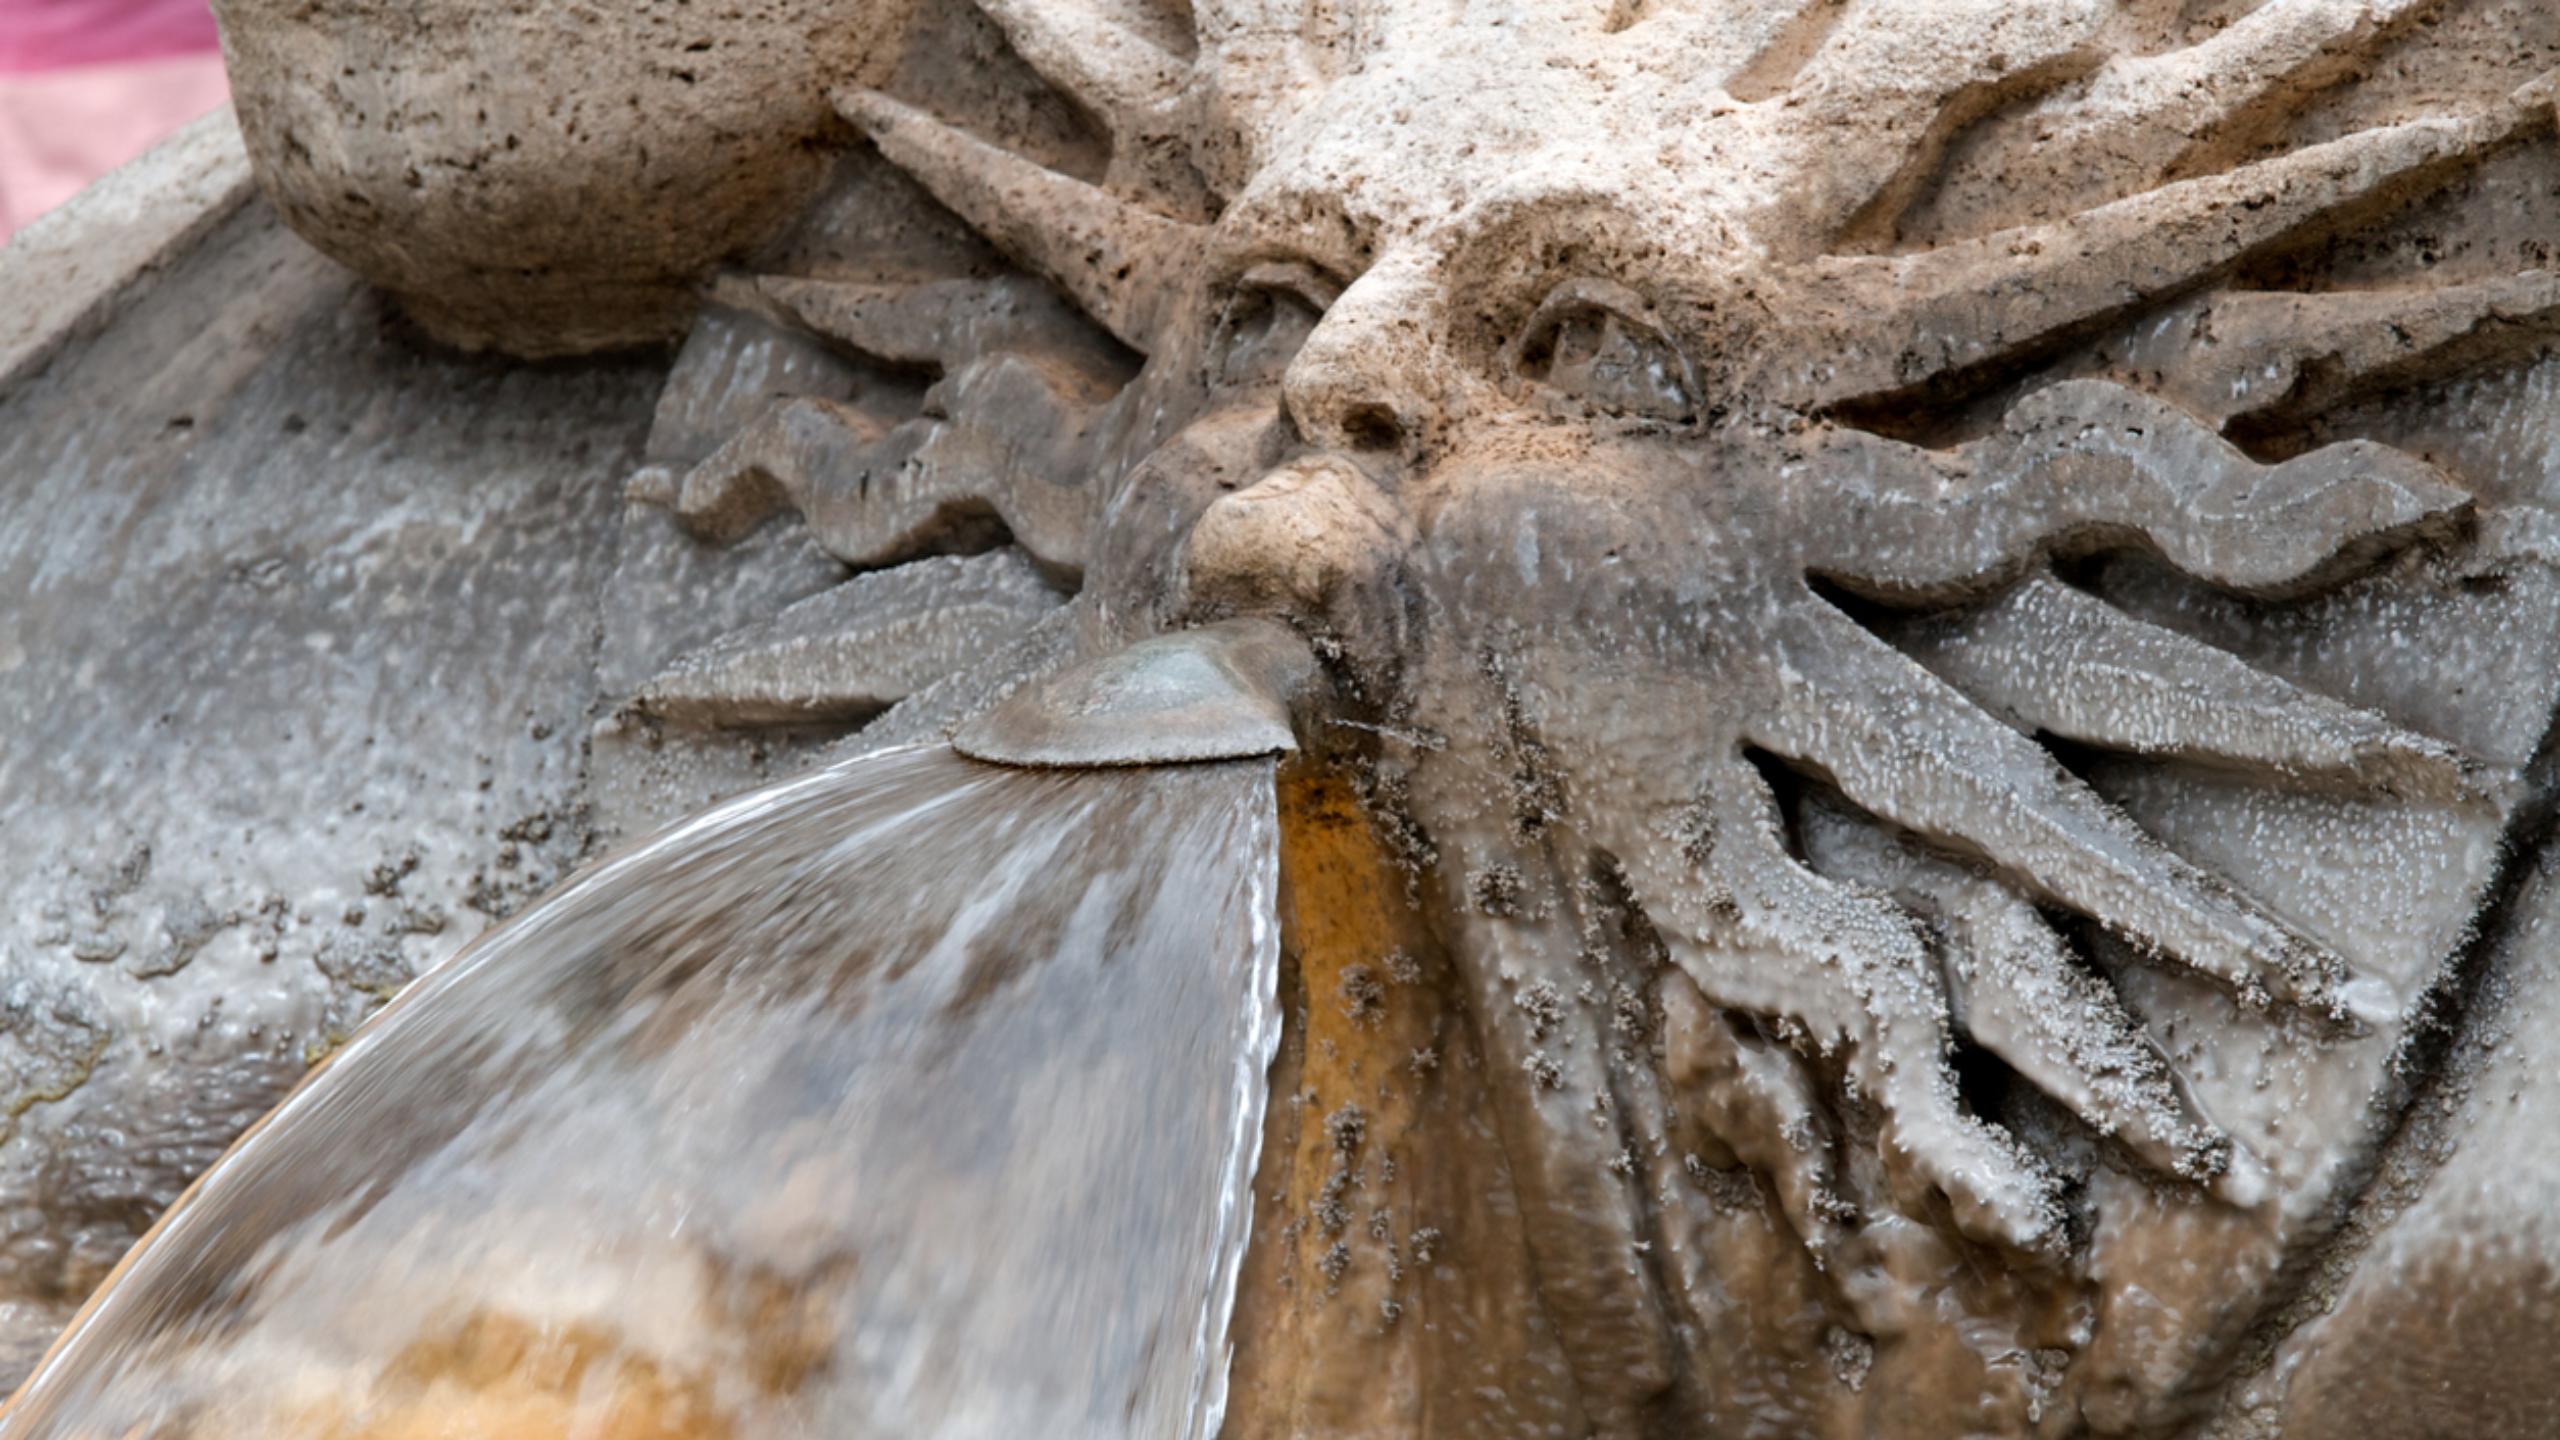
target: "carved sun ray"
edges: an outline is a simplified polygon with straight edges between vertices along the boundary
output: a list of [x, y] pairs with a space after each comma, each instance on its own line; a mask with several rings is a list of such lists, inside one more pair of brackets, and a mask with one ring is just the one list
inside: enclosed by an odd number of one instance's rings
[[979, 8], [997, 24], [1030, 66], [1097, 121], [1110, 139], [1110, 161], [1103, 179], [1105, 187], [1163, 213], [1185, 219], [1205, 218], [1216, 202], [1187, 140], [1196, 40], [1175, 18], [1146, 6], [1107, 0], [987, 0]]
[[1057, 286], [1122, 342], [1145, 354], [1177, 289], [1166, 282], [1198, 257], [1202, 243], [1201, 230], [1121, 199], [1104, 189], [1040, 167], [885, 95], [858, 91], [840, 94], [839, 105], [892, 161], [1014, 259]]
[[2551, 127], [2550, 103], [2537, 95], [2507, 100], [2481, 114], [2419, 121], [2359, 133], [2222, 173], [2181, 181], [2066, 218], [1903, 257], [1837, 258], [1815, 263], [1805, 281], [1859, 323], [1822, 338], [1838, 358], [1803, 376], [1770, 376], [1771, 392], [1807, 408], [1875, 401], [1944, 388], [1954, 377], [2045, 348], [2102, 320], [2192, 289], [2255, 253], [2313, 235], [2356, 212], [2433, 188], [2504, 144]]
[[808, 725], [871, 716], [944, 678], [1001, 655], [1029, 627], [1059, 608], [1063, 600], [1017, 550], [1004, 549], [973, 557], [937, 557], [863, 574], [787, 608], [770, 620], [678, 657], [632, 700], [638, 711], [684, 723], [719, 726]]
[[2228, 653], [2128, 615], [2050, 575], [2041, 573], [1976, 609], [1907, 619], [1887, 632], [1894, 646], [2015, 727], [2125, 754], [2167, 757], [2305, 781], [2318, 779], [2440, 801], [2470, 793], [2477, 781], [2474, 766], [2451, 747], [2248, 666]]

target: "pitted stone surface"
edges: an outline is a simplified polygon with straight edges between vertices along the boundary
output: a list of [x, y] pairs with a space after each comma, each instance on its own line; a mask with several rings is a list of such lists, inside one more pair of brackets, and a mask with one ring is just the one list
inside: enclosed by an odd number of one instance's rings
[[645, 362], [539, 374], [423, 352], [377, 298], [250, 202], [169, 261], [100, 334], [69, 337], [41, 368], [0, 388], [0, 775], [0, 1241], [0, 1362], [13, 1383], [65, 1315], [192, 1177], [403, 982], [563, 875], [585, 853], [583, 743], [594, 700], [596, 605], [616, 548], [618, 478], [633, 461], [663, 369]]

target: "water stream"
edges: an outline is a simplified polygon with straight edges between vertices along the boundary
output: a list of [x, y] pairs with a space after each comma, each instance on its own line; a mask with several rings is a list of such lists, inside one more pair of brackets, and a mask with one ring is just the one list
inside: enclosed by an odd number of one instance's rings
[[0, 1440], [273, 1440], [768, 1437], [1207, 1437], [1217, 1429], [1274, 1014], [1276, 829], [1270, 760], [1065, 774], [984, 767], [934, 746], [860, 760], [734, 801], [610, 861], [422, 979], [209, 1173], [108, 1285], [0, 1420]]

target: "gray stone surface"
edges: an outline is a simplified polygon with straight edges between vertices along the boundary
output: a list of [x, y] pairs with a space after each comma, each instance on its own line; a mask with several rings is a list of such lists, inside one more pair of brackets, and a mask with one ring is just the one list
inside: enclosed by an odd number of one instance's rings
[[[127, 287], [111, 325], [67, 338], [0, 386], [0, 830], [0, 1373], [13, 1377], [175, 1192], [391, 991], [563, 874], [589, 840], [581, 788], [602, 588], [617, 549], [619, 479], [635, 459], [664, 366], [646, 362], [541, 372], [454, 358], [423, 346], [380, 299], [254, 204], [234, 205]], [[151, 178], [178, 213], [195, 203], [163, 167], [225, 142], [203, 131], [110, 186]]]
[[106, 325], [121, 307], [149, 288], [153, 273], [248, 201], [252, 193], [250, 167], [236, 127], [227, 109], [200, 119], [171, 141], [82, 191], [78, 196], [35, 220], [0, 247], [0, 294], [10, 298], [0, 309], [0, 385], [7, 385], [45, 362], [62, 347]]

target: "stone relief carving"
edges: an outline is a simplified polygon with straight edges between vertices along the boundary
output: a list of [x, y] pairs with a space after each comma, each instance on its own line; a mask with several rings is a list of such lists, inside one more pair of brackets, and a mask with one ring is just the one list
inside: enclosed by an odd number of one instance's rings
[[[1293, 899], [1295, 1002], [1244, 1288], [1234, 1434], [2313, 1434], [2474, 1414], [2519, 1435], [2554, 1422], [2552, 1386], [2482, 1366], [2466, 1413], [2421, 1390], [2560, 1311], [2542, 1228], [2560, 1190], [2493, 1178], [2496, 1135], [2530, 1144], [2528, 1058], [2550, 1047], [2543, 733], [2560, 687], [2560, 595], [2547, 550], [2554, 437], [2555, 20], [2528, 4], [2326, 0], [2249, 5], [1848, 3], [1157, 7], [1144, 1], [789, 8], [702, 24], [655, 6], [585, 35], [610, 62], [586, 81], [509, 74], [541, 49], [483, 43], [475, 4], [307, 13], [240, 0], [226, 14], [249, 151], [285, 220], [396, 295], [438, 340], [547, 357], [684, 330], [632, 465], [595, 616], [588, 744], [569, 795], [602, 834], [630, 833], [762, 774], [944, 733], [1029, 681], [1167, 629], [1274, 617], [1314, 642], [1330, 683], [1287, 814], [1361, 861]], [[30, 942], [47, 960], [0, 1002], [27, 1117], [64, 1099], [115, 1044], [116, 1021], [76, 980], [103, 963], [120, 870]], [[359, 994], [394, 987], [414, 962], [332, 939], [307, 963]], [[612, 111], [626, 75], [636, 115], [710, 80], [713, 97], [663, 130]], [[2361, 1361], [2412, 1333], [2434, 1347], [2396, 1383]], [[165, 912], [166, 945], [255, 925]], [[320, 50], [364, 72], [315, 90]], [[2405, 1319], [2461, 1300], [2474, 1322]]]

